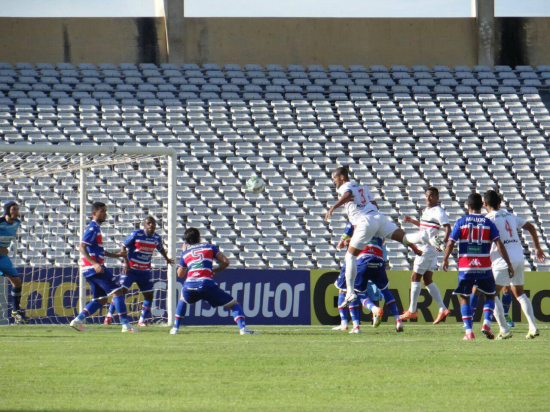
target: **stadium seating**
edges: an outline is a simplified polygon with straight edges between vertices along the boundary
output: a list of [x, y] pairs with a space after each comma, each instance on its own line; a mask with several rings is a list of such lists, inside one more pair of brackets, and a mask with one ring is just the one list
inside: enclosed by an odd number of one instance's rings
[[[550, 206], [546, 200], [550, 170], [550, 157], [546, 141], [550, 127], [550, 116], [538, 92], [550, 85], [550, 66], [487, 67], [443, 66], [330, 66], [273, 65], [161, 64], [119, 64], [15, 64], [0, 63], [0, 136], [7, 143], [106, 144], [176, 147], [179, 153], [178, 189], [180, 228], [189, 225], [201, 227], [207, 238], [221, 245], [236, 267], [259, 268], [338, 268], [343, 255], [334, 248], [347, 219], [337, 212], [328, 226], [322, 221], [327, 208], [336, 198], [329, 174], [338, 165], [348, 165], [355, 178], [375, 189], [382, 212], [402, 224], [404, 215], [416, 216], [424, 206], [424, 190], [429, 184], [440, 188], [442, 202], [452, 221], [462, 214], [465, 199], [472, 190], [499, 189], [505, 196], [506, 206], [537, 225], [547, 253], [550, 240]], [[27, 207], [53, 206], [71, 211], [76, 181], [68, 181], [49, 198], [51, 191], [45, 178], [44, 186], [10, 188]], [[49, 222], [43, 227], [46, 250], [23, 249], [21, 257], [35, 267], [63, 256], [77, 259], [77, 251], [70, 245], [58, 243], [51, 230], [69, 231], [76, 245], [76, 226], [72, 232], [59, 222]], [[140, 169], [121, 180], [100, 188], [102, 193], [117, 192], [119, 213], [133, 205], [156, 201], [150, 192], [138, 194], [134, 189], [149, 180], [164, 178]], [[388, 242], [389, 265], [394, 269], [409, 269], [412, 256], [401, 244]], [[256, 196], [245, 191], [242, 182], [252, 175], [259, 175], [269, 184], [265, 192]], [[529, 236], [522, 235], [530, 269], [536, 269]], [[116, 228], [120, 233], [106, 233], [107, 237], [121, 236], [134, 227], [130, 224]], [[22, 224], [22, 244], [33, 242]]]

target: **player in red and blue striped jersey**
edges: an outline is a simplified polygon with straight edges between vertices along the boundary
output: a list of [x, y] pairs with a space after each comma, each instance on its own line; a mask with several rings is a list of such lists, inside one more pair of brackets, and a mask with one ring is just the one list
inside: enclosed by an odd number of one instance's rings
[[[375, 305], [369, 297], [368, 288], [370, 281], [380, 291], [389, 309], [396, 321], [396, 332], [403, 332], [403, 327], [398, 308], [393, 295], [389, 290], [389, 282], [386, 272], [386, 262], [384, 256], [384, 240], [379, 237], [373, 237], [359, 254], [357, 262], [357, 276], [355, 280], [354, 289], [358, 295], [358, 299], [351, 302], [349, 306], [351, 315], [354, 322], [354, 327], [350, 333], [358, 333], [360, 329], [358, 324], [360, 315], [360, 306], [356, 300], [360, 300], [362, 306], [370, 310], [376, 319], [373, 324], [374, 328], [380, 325], [383, 310]], [[346, 289], [345, 263], [340, 274], [334, 285], [345, 293]], [[340, 244], [345, 245], [346, 241], [353, 236], [354, 227], [349, 221], [345, 228]], [[339, 295], [339, 310], [343, 309], [341, 304], [346, 296], [341, 293]], [[410, 245], [416, 253], [420, 253], [414, 245]]]
[[514, 271], [505, 247], [500, 239], [499, 231], [493, 222], [481, 214], [483, 203], [481, 195], [474, 193], [469, 195], [467, 203], [469, 214], [459, 219], [452, 230], [446, 248], [442, 267], [445, 272], [449, 267], [449, 258], [456, 244], [458, 243], [458, 265], [459, 269], [458, 286], [452, 294], [459, 295], [463, 320], [466, 332], [463, 340], [470, 340], [475, 338], [473, 331], [473, 315], [470, 303], [470, 295], [474, 284], [479, 291], [485, 294], [486, 300], [484, 307], [484, 320], [481, 332], [489, 339], [495, 339], [490, 327], [495, 306], [496, 287], [492, 271], [490, 254], [491, 246], [494, 243], [508, 267], [509, 276], [513, 277]]
[[[168, 257], [163, 245], [162, 238], [155, 232], [156, 228], [156, 221], [153, 216], [148, 216], [143, 223], [143, 229], [132, 232], [122, 244], [122, 251], [127, 250], [128, 254], [124, 263], [123, 273], [120, 280], [120, 284], [126, 293], [135, 282], [138, 286], [140, 291], [143, 294], [144, 300], [138, 326], [145, 327], [147, 326], [146, 320], [150, 312], [154, 294], [154, 287], [151, 277], [151, 262], [155, 249], [165, 258], [167, 264], [175, 264], [174, 260]], [[115, 306], [112, 302], [109, 311], [104, 323], [108, 325], [112, 323]]]
[[104, 250], [101, 229], [101, 224], [105, 222], [107, 215], [106, 205], [101, 202], [94, 202], [92, 206], [92, 211], [93, 219], [86, 229], [81, 240], [80, 251], [82, 255], [82, 273], [91, 288], [93, 299], [87, 304], [85, 308], [69, 325], [75, 329], [82, 332], [88, 332], [82, 323], [86, 317], [93, 314], [105, 304], [109, 296], [113, 296], [112, 300], [115, 304], [116, 308], [120, 315], [122, 326], [122, 332], [138, 332], [130, 325], [127, 313], [123, 288], [117, 284], [116, 279], [108, 268], [105, 267], [104, 260], [105, 256], [115, 258], [126, 257], [126, 251], [117, 253], [109, 252]]
[[[186, 278], [183, 287], [180, 300], [176, 309], [174, 325], [169, 334], [177, 334], [187, 308], [187, 304], [193, 304], [201, 300], [208, 302], [213, 307], [222, 306], [226, 309], [230, 309], [242, 335], [258, 333], [246, 328], [244, 312], [239, 303], [231, 295], [224, 291], [214, 282], [213, 277], [227, 268], [230, 263], [227, 257], [220, 252], [217, 246], [206, 243], [201, 243], [200, 232], [195, 228], [188, 228], [184, 234], [185, 246], [180, 258], [177, 274], [179, 278]], [[214, 261], [218, 262], [218, 267], [214, 268]]]

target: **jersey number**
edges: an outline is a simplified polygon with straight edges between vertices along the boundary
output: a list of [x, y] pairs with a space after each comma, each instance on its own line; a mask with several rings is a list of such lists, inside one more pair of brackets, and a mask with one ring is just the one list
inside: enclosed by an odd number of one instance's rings
[[196, 250], [193, 250], [191, 253], [194, 259], [190, 262], [188, 263], [190, 264], [201, 263], [204, 259], [204, 258], [203, 254]]
[[509, 222], [507, 221], [506, 220], [505, 229], [509, 234], [511, 238], [512, 236], [513, 238], [513, 232]]
[[469, 223], [468, 226], [469, 233], [468, 236], [468, 243], [471, 244], [475, 243], [481, 245], [482, 243], [482, 238], [483, 226], [484, 225], [480, 224], [474, 227], [477, 228], [477, 237], [478, 238], [474, 239], [474, 228], [473, 224]]
[[361, 197], [361, 203], [365, 204], [366, 203], [366, 199], [364, 195], [364, 189], [359, 189], [358, 192], [360, 193]]

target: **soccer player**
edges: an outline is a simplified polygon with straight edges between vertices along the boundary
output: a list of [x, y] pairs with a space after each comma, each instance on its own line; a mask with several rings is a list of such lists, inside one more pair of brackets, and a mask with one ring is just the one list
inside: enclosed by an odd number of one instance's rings
[[[213, 307], [222, 306], [226, 309], [230, 309], [242, 335], [258, 333], [246, 328], [244, 312], [241, 306], [233, 297], [223, 290], [214, 282], [213, 277], [227, 268], [230, 263], [229, 259], [219, 251], [217, 246], [201, 242], [199, 229], [189, 227], [184, 234], [185, 246], [180, 258], [177, 274], [179, 278], [186, 278], [183, 287], [180, 300], [176, 309], [174, 325], [169, 334], [177, 334], [187, 308], [187, 304], [193, 304], [201, 300], [208, 302]], [[214, 260], [219, 263], [218, 268], [213, 268]]]
[[[165, 251], [161, 237], [155, 232], [156, 228], [156, 221], [154, 217], [148, 216], [143, 223], [143, 229], [132, 232], [122, 244], [122, 251], [127, 251], [128, 255], [124, 259], [123, 275], [121, 276], [120, 285], [124, 287], [123, 291], [125, 295], [134, 282], [137, 284], [144, 298], [141, 315], [137, 326], [143, 327], [147, 326], [146, 320], [150, 312], [154, 294], [154, 287], [151, 277], [151, 262], [154, 250], [157, 250], [164, 258], [169, 265], [174, 264], [174, 260], [169, 257]], [[103, 323], [110, 325], [112, 322], [115, 309], [115, 304], [111, 302], [109, 312]]]
[[357, 259], [360, 253], [373, 237], [388, 238], [402, 243], [407, 246], [413, 244], [429, 243], [441, 250], [444, 245], [437, 235], [430, 238], [427, 232], [423, 231], [407, 234], [399, 228], [385, 216], [378, 211], [378, 207], [368, 187], [350, 180], [348, 170], [344, 167], [340, 167], [332, 172], [333, 181], [341, 198], [329, 209], [324, 218], [325, 222], [329, 221], [332, 215], [337, 208], [344, 206], [349, 220], [355, 228], [345, 259], [346, 265], [346, 278], [347, 292], [342, 306], [347, 306], [358, 297], [353, 289], [357, 272]]
[[[354, 289], [358, 294], [358, 299], [350, 303], [349, 307], [353, 318], [355, 309], [358, 313], [356, 316], [359, 321], [360, 315], [360, 309], [357, 300], [361, 302], [362, 306], [370, 310], [377, 319], [373, 319], [373, 326], [377, 328], [380, 324], [383, 310], [375, 305], [369, 297], [368, 290], [368, 281], [372, 282], [382, 294], [387, 305], [396, 321], [396, 332], [403, 332], [403, 326], [399, 316], [399, 311], [394, 297], [388, 288], [389, 282], [386, 272], [386, 263], [384, 258], [383, 245], [383, 239], [378, 237], [373, 237], [359, 255], [357, 263], [357, 275]], [[345, 267], [345, 263], [340, 275], [335, 284], [337, 288], [342, 290], [346, 288]], [[344, 236], [351, 237], [353, 236], [354, 227], [348, 222], [344, 232]], [[354, 327], [350, 333], [360, 333], [359, 322], [354, 322]], [[347, 242], [347, 237], [343, 242]], [[339, 295], [339, 304], [341, 299]]]
[[464, 340], [474, 340], [472, 312], [469, 300], [473, 285], [485, 295], [484, 316], [482, 332], [488, 339], [495, 339], [491, 327], [492, 318], [495, 305], [495, 281], [492, 273], [490, 252], [491, 244], [494, 243], [508, 267], [508, 273], [511, 278], [515, 273], [506, 250], [500, 238], [498, 229], [489, 219], [480, 214], [484, 203], [480, 194], [473, 193], [468, 196], [468, 214], [457, 221], [451, 232], [445, 251], [442, 268], [445, 272], [449, 267], [449, 258], [456, 243], [458, 243], [458, 264], [459, 268], [458, 285], [453, 294], [459, 295], [462, 316], [465, 328]]
[[4, 211], [3, 215], [0, 219], [0, 275], [6, 277], [12, 286], [11, 293], [13, 301], [11, 314], [14, 319], [14, 323], [19, 324], [24, 324], [30, 322], [25, 315], [25, 311], [21, 309], [20, 304], [22, 292], [22, 281], [19, 276], [17, 271], [9, 257], [9, 248], [11, 244], [16, 238], [16, 233], [20, 224], [19, 217], [19, 205], [14, 201], [9, 201], [4, 204]]
[[[361, 304], [371, 308], [373, 319], [373, 327], [379, 327], [381, 320], [381, 316], [384, 312], [378, 306], [382, 296], [380, 290], [369, 280], [366, 285], [366, 290], [359, 290], [365, 288], [364, 283], [362, 279], [365, 266], [361, 266], [361, 259], [366, 256], [367, 250], [369, 246], [364, 249], [365, 254], [360, 255], [358, 262], [358, 273], [355, 282], [355, 291], [359, 293], [362, 292], [357, 299], [350, 303], [348, 307], [341, 307], [346, 295], [345, 262], [342, 268], [340, 274], [334, 284], [339, 291], [338, 298], [338, 308], [341, 320], [340, 325], [333, 328], [333, 330], [348, 331], [348, 312], [352, 317], [353, 327], [350, 333], [360, 333]], [[349, 221], [345, 227], [344, 232], [337, 246], [339, 250], [348, 246], [353, 232], [353, 227]], [[376, 242], [379, 242], [377, 237]]]
[[[420, 281], [423, 280], [427, 289], [435, 301], [439, 308], [438, 316], [432, 324], [437, 324], [444, 320], [450, 313], [449, 309], [445, 306], [438, 287], [433, 281], [433, 274], [437, 267], [437, 262], [438, 254], [436, 248], [429, 244], [424, 244], [422, 250], [422, 255], [415, 258], [411, 280], [410, 304], [409, 309], [401, 315], [401, 319], [405, 320], [417, 318], [417, 305], [419, 298], [421, 289], [421, 285]], [[426, 231], [432, 238], [442, 227], [445, 232], [443, 243], [447, 242], [451, 229], [448, 217], [444, 209], [438, 205], [439, 199], [439, 192], [437, 188], [433, 187], [429, 187], [425, 193], [425, 198], [426, 206], [419, 221], [415, 220], [408, 216], [404, 217], [404, 222], [411, 223], [420, 227], [420, 230]]]
[[87, 227], [81, 240], [80, 251], [83, 256], [82, 261], [83, 276], [85, 277], [91, 288], [93, 299], [87, 304], [85, 308], [75, 319], [71, 321], [70, 326], [78, 331], [87, 332], [87, 330], [82, 324], [86, 317], [91, 315], [103, 306], [107, 301], [109, 296], [111, 296], [121, 320], [122, 326], [122, 332], [136, 333], [137, 329], [133, 328], [129, 321], [127, 314], [126, 305], [124, 298], [124, 290], [122, 286], [118, 285], [110, 270], [104, 266], [104, 260], [105, 256], [115, 258], [124, 258], [127, 254], [126, 250], [117, 253], [105, 251], [103, 245], [101, 230], [101, 224], [105, 222], [107, 215], [106, 205], [101, 202], [94, 202], [92, 206], [92, 212], [93, 220]]
[[[496, 285], [497, 296], [504, 287], [510, 286], [514, 295], [520, 304], [530, 327], [525, 339], [533, 339], [539, 335], [534, 315], [532, 303], [524, 292], [524, 253], [518, 233], [518, 227], [528, 231], [533, 241], [536, 259], [541, 263], [546, 258], [540, 244], [536, 229], [533, 225], [522, 218], [501, 208], [501, 198], [495, 190], [489, 190], [484, 195], [484, 205], [488, 213], [486, 217], [494, 223], [498, 230], [513, 267], [514, 273], [513, 278], [509, 278], [506, 263], [494, 244], [491, 249], [491, 256], [493, 273]], [[499, 338], [504, 339], [512, 335], [506, 321], [502, 305], [497, 303], [495, 314], [501, 328]]]

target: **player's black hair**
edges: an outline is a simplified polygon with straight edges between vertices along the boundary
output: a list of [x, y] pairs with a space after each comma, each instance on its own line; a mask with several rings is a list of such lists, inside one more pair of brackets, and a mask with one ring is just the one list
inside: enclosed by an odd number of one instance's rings
[[96, 212], [106, 207], [105, 203], [101, 202], [94, 202], [92, 205], [92, 212]]
[[469, 208], [474, 211], [480, 211], [483, 205], [483, 201], [481, 195], [477, 193], [473, 193], [468, 196], [467, 203]]
[[488, 190], [484, 195], [484, 200], [487, 205], [494, 209], [498, 209], [500, 206], [501, 202], [501, 198], [498, 193], [494, 190]]
[[10, 211], [11, 207], [18, 204], [16, 201], [12, 200], [11, 200], [3, 204], [4, 210], [4, 215], [10, 215]]
[[335, 169], [332, 174], [338, 176], [342, 176], [347, 180], [349, 180], [349, 172], [347, 168], [345, 167], [340, 167], [336, 169]]
[[156, 223], [156, 219], [152, 216], [148, 216], [144, 219], [144, 223], [147, 222], [151, 222]]
[[437, 196], [439, 197], [439, 191], [436, 187], [432, 186], [431, 186], [426, 189], [426, 192], [428, 192], [428, 191], [433, 193]]
[[199, 243], [200, 239], [200, 233], [198, 229], [192, 227], [185, 230], [184, 234], [184, 238], [185, 242], [189, 245], [191, 245]]

